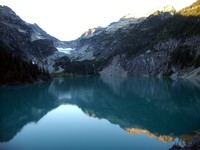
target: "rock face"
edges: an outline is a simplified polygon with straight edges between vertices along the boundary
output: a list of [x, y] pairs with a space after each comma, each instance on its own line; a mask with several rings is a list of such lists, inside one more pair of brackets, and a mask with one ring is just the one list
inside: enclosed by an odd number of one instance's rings
[[[0, 11], [1, 15], [0, 16], [1, 20], [0, 25], [0, 33], [1, 31], [0, 41], [1, 41], [11, 49], [17, 53], [23, 53], [24, 55], [25, 56], [29, 58], [29, 57], [40, 56], [38, 57], [48, 56], [52, 54], [56, 51], [58, 51], [54, 48], [52, 48], [53, 44], [53, 41], [47, 40], [49, 38], [44, 38], [43, 36], [39, 36], [38, 32], [35, 32], [37, 27], [35, 26], [37, 25], [30, 25], [25, 22], [18, 17], [11, 9], [5, 6], [0, 6]], [[46, 46], [50, 47], [48, 51], [44, 52], [40, 50], [43, 49], [43, 47], [48, 47]]]
[[[200, 1], [199, 0], [192, 5], [178, 12], [171, 6], [167, 6], [155, 12], [147, 17], [138, 18], [138, 17], [130, 14], [123, 17], [117, 22], [112, 23], [108, 26], [104, 28], [101, 27], [90, 29], [81, 35], [77, 40], [65, 42], [61, 41], [49, 35], [36, 24], [29, 24], [23, 21], [8, 7], [0, 7], [0, 34], [1, 32], [0, 40], [7, 46], [15, 52], [29, 59], [46, 68], [51, 72], [58, 72], [73, 73], [77, 74], [81, 73], [86, 75], [91, 74], [111, 75], [120, 74], [127, 75], [170, 76], [173, 78], [182, 77], [186, 78], [199, 76], [200, 58], [200, 14], [199, 16]], [[71, 51], [66, 54], [59, 52], [60, 48], [62, 51], [69, 49]]]
[[81, 35], [81, 38], [89, 38], [101, 32], [103, 28], [102, 27], [99, 27], [95, 28], [89, 29]]
[[[120, 73], [123, 69], [124, 73], [128, 75], [169, 76], [173, 78], [180, 77], [184, 77], [192, 76], [193, 70], [199, 70], [200, 62], [200, 22], [199, 9], [200, 5], [198, 1], [189, 7], [178, 12], [171, 6], [167, 6], [155, 12], [147, 18], [139, 18], [129, 15], [123, 17], [117, 22], [111, 24], [107, 27], [103, 28], [90, 30], [74, 41], [73, 40], [75, 50], [74, 55], [70, 58], [80, 61], [87, 59], [97, 61], [104, 61], [105, 63], [100, 63], [102, 70], [99, 71], [101, 75], [112, 75], [119, 74], [118, 70], [120, 65]], [[195, 72], [195, 77], [198, 77], [199, 72]], [[117, 57], [117, 65], [113, 64], [116, 60]], [[191, 9], [193, 13], [191, 15]]]
[[53, 58], [54, 60], [63, 56], [65, 54], [58, 52], [57, 47], [66, 47], [66, 46], [65, 42], [60, 41], [54, 37], [51, 36], [44, 31], [36, 24], [29, 24], [24, 21], [12, 11], [9, 7], [5, 6], [0, 6], [0, 41], [2, 44], [10, 49], [14, 55], [19, 55], [25, 59], [27, 60], [31, 60], [33, 62], [37, 64], [41, 67], [47, 69], [51, 72], [55, 71], [54, 70], [52, 61], [48, 60]]
[[100, 74], [102, 76], [121, 76], [125, 77], [127, 76], [127, 72], [121, 65], [122, 60], [124, 63], [123, 57], [117, 56], [115, 56], [110, 64], [101, 71]]

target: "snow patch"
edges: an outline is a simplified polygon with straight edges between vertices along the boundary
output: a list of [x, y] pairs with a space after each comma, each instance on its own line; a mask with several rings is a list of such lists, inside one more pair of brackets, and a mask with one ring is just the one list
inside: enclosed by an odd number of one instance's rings
[[57, 50], [60, 52], [62, 52], [66, 54], [71, 54], [71, 51], [75, 50], [72, 48], [67, 48], [57, 47]]
[[46, 39], [44, 37], [37, 33], [32, 33], [31, 36], [31, 42], [33, 42], [37, 40], [44, 39]]
[[22, 29], [18, 28], [18, 31], [22, 33], [26, 33], [28, 32]]

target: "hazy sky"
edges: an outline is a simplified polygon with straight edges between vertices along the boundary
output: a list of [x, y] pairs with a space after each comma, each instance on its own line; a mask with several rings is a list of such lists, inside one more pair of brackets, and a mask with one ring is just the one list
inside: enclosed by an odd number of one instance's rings
[[146, 13], [161, 7], [165, 5], [172, 5], [178, 10], [195, 2], [197, 0], [48, 0], [0, 0], [0, 5], [6, 5], [12, 8], [21, 18], [27, 22], [32, 23], [37, 23], [41, 27], [48, 33], [62, 40], [72, 40], [77, 38], [85, 31], [90, 28], [101, 26], [108, 26], [111, 22], [119, 20], [120, 18], [129, 13], [134, 13], [142, 15]]

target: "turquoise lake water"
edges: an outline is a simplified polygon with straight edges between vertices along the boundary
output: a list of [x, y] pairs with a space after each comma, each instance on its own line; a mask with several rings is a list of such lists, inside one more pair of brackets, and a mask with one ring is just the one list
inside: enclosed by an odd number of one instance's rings
[[79, 77], [75, 78], [56, 78], [51, 82], [39, 84], [20, 86], [0, 86], [0, 150], [95, 150], [166, 150], [176, 143], [182, 144], [188, 139], [192, 137], [194, 132], [200, 129], [200, 83], [193, 81], [172, 81], [167, 79], [145, 78], [118, 78]]

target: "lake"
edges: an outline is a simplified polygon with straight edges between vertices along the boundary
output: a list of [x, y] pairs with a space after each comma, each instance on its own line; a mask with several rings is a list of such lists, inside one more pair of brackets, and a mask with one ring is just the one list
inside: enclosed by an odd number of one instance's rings
[[78, 77], [74, 78], [56, 78], [52, 81], [41, 84], [28, 85], [22, 86], [0, 86], [0, 150], [89, 150], [161, 150], [166, 150], [176, 143], [182, 144], [193, 137], [195, 132], [200, 129], [200, 83], [193, 81], [183, 81], [185, 80], [173, 81], [168, 79], [146, 78], [122, 78], [112, 77], [108, 78], [88, 77]]

